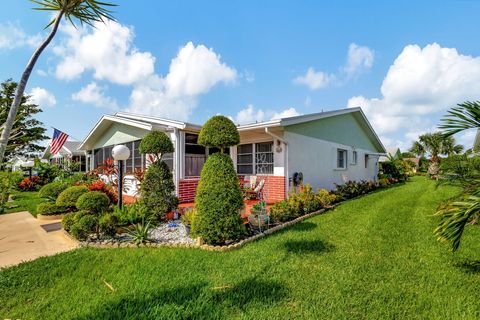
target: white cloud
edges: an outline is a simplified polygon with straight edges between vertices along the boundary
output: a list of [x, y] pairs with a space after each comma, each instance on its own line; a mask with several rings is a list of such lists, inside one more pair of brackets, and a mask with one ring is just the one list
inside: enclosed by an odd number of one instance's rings
[[78, 77], [83, 73], [87, 71], [92, 71], [95, 79], [102, 80], [106, 80], [118, 84], [127, 85], [135, 83], [153, 74], [155, 58], [150, 52], [141, 52], [133, 46], [134, 33], [132, 28], [120, 24], [112, 21], [108, 21], [105, 23], [95, 23], [95, 28], [85, 27], [76, 29], [69, 24], [63, 24], [60, 29], [68, 38], [53, 49], [55, 54], [62, 58], [55, 71], [56, 77], [60, 79], [70, 80]]
[[49, 74], [45, 71], [41, 69], [37, 69], [37, 74], [42, 77], [44, 77], [48, 75]]
[[349, 107], [361, 106], [366, 113], [376, 131], [381, 135], [401, 135], [403, 140], [410, 142], [415, 139], [418, 134], [428, 131], [434, 131], [439, 122], [440, 117], [451, 107], [460, 102], [467, 100], [476, 100], [480, 98], [480, 57], [475, 57], [463, 55], [453, 48], [442, 48], [439, 44], [433, 43], [422, 48], [417, 45], [410, 45], [406, 46], [390, 68], [381, 86], [382, 97], [369, 99], [362, 96], [352, 97], [348, 102]]
[[152, 75], [144, 81], [136, 84], [130, 96], [130, 106], [126, 109], [131, 112], [145, 113], [160, 116], [182, 120], [186, 120], [196, 106], [199, 97], [208, 92], [215, 86], [221, 83], [229, 84], [235, 81], [237, 77], [236, 70], [222, 62], [220, 56], [210, 49], [202, 45], [195, 46], [193, 43], [189, 42], [179, 50], [178, 54], [171, 62], [168, 74], [163, 78], [157, 75]]
[[335, 76], [321, 71], [315, 71], [311, 66], [307, 71], [305, 75], [297, 77], [292, 81], [296, 84], [300, 85], [304, 85], [308, 87], [312, 90], [316, 90], [328, 86], [335, 78]]
[[35, 87], [30, 91], [29, 95], [31, 96], [30, 100], [35, 104], [39, 105], [41, 107], [45, 106], [50, 107], [51, 107], [55, 106], [57, 102], [55, 96], [44, 88], [36, 87]]
[[78, 101], [89, 104], [92, 104], [98, 107], [101, 107], [113, 109], [117, 109], [118, 105], [116, 101], [112, 98], [105, 95], [105, 88], [98, 86], [96, 82], [92, 82], [84, 87], [79, 91], [73, 94], [72, 97], [73, 100]]
[[0, 24], [0, 49], [13, 49], [26, 46], [33, 47], [37, 47], [40, 43], [42, 39], [40, 34], [33, 35], [27, 35], [23, 29], [19, 26], [11, 23]]
[[369, 48], [365, 46], [360, 46], [352, 42], [349, 47], [347, 61], [346, 65], [343, 69], [349, 77], [355, 76], [361, 72], [369, 69], [373, 66], [374, 58], [374, 52]]
[[265, 121], [268, 120], [280, 119], [290, 117], [297, 116], [301, 114], [294, 109], [296, 108], [291, 107], [279, 112], [272, 110], [267, 110], [265, 111], [261, 109], [256, 109], [251, 103], [243, 109], [239, 111], [235, 117], [230, 117], [235, 123], [240, 124], [246, 124]]

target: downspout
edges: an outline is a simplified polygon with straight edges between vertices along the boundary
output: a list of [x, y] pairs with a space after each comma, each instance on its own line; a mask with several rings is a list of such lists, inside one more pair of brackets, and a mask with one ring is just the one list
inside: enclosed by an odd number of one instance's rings
[[284, 144], [285, 148], [284, 153], [284, 162], [285, 188], [285, 197], [288, 195], [289, 191], [289, 182], [288, 161], [288, 143], [286, 140], [279, 136], [273, 133], [268, 130], [268, 127], [265, 127], [265, 133], [269, 135], [275, 139], [280, 141]]

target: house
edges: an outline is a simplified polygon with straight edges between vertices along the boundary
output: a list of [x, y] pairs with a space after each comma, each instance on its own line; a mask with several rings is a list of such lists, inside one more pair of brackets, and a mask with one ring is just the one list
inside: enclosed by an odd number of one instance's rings
[[[309, 183], [315, 188], [325, 188], [330, 189], [349, 180], [376, 180], [378, 171], [378, 158], [385, 154], [385, 149], [360, 107], [345, 109], [286, 118], [238, 126], [240, 137], [240, 144], [228, 150], [241, 181], [246, 182], [254, 180], [263, 181], [262, 193], [266, 201], [273, 202], [284, 199], [290, 190], [303, 178], [303, 183]], [[127, 178], [135, 185], [132, 173], [136, 170], [145, 170], [149, 163], [149, 158], [139, 152], [140, 141], [151, 130], [161, 130], [169, 135], [175, 147], [175, 152], [163, 156], [172, 171], [177, 193], [181, 203], [193, 202], [201, 170], [208, 156], [218, 150], [202, 147], [197, 141], [201, 126], [185, 122], [150, 116], [120, 112], [113, 115], [103, 115], [81, 144], [78, 150], [85, 150], [87, 157], [87, 170], [94, 169], [111, 156], [113, 146], [124, 143], [131, 151], [131, 156], [125, 163]], [[128, 192], [135, 195], [136, 187], [134, 186]]]
[[402, 154], [399, 148], [398, 147], [395, 147], [386, 149], [387, 153], [387, 155], [379, 157], [379, 162], [384, 162], [388, 160], [389, 158], [390, 157], [394, 159], [400, 159], [402, 158]]
[[27, 161], [28, 160], [24, 157], [15, 155], [17, 156], [12, 157], [7, 163], [7, 167], [11, 169], [13, 171], [23, 171], [23, 166]]
[[46, 160], [52, 164], [63, 164], [67, 162], [75, 162], [79, 163], [79, 172], [87, 172], [86, 153], [82, 150], [77, 149], [82, 143], [78, 141], [73, 141], [69, 140], [64, 143], [62, 148], [58, 154], [51, 154], [50, 149], [50, 142], [41, 156], [41, 159]]

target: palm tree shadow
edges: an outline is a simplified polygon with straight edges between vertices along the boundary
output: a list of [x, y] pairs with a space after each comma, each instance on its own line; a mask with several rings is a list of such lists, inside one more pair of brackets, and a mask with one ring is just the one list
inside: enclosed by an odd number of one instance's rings
[[460, 269], [466, 273], [471, 274], [479, 274], [480, 272], [480, 260], [470, 260], [466, 259], [466, 260], [454, 264], [454, 266]]
[[317, 228], [317, 224], [316, 224], [312, 222], [304, 221], [296, 225], [289, 229], [289, 231], [310, 231], [316, 228]]
[[233, 285], [228, 285], [212, 287], [205, 283], [162, 290], [154, 290], [130, 294], [107, 300], [97, 306], [90, 312], [75, 319], [174, 319], [222, 319], [229, 318], [228, 314], [235, 310], [245, 310], [259, 305], [264, 306], [279, 302], [286, 298], [288, 292], [283, 285], [277, 282], [250, 278]]
[[289, 253], [302, 254], [316, 254], [327, 253], [332, 251], [336, 248], [333, 245], [321, 240], [291, 240], [284, 243], [285, 250]]

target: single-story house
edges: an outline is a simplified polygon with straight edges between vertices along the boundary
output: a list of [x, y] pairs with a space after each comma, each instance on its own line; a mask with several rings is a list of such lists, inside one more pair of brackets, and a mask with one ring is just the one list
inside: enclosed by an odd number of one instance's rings
[[[229, 148], [229, 152], [241, 181], [263, 181], [262, 193], [265, 199], [272, 202], [284, 199], [288, 193], [303, 176], [303, 183], [309, 183], [315, 188], [333, 189], [336, 184], [341, 184], [349, 180], [376, 180], [378, 171], [378, 158], [385, 154], [385, 149], [360, 107], [340, 110], [304, 115], [238, 126], [240, 137], [240, 145]], [[94, 169], [111, 156], [111, 150], [115, 145], [124, 144], [131, 150], [131, 156], [126, 162], [127, 179], [132, 179], [130, 194], [135, 194], [136, 190], [132, 173], [136, 170], [145, 170], [148, 165], [148, 158], [139, 152], [140, 141], [147, 133], [153, 130], [163, 131], [169, 135], [175, 147], [175, 152], [165, 155], [164, 159], [172, 170], [177, 194], [181, 203], [193, 201], [201, 170], [208, 156], [217, 151], [200, 146], [196, 141], [202, 126], [186, 122], [166, 119], [158, 117], [120, 112], [115, 114], [102, 116], [81, 144], [78, 150], [85, 150], [87, 157], [87, 170]]]
[[387, 155], [379, 157], [379, 162], [384, 162], [388, 160], [389, 158], [387, 157], [390, 157], [394, 159], [402, 159], [402, 154], [399, 147], [394, 147], [385, 149], [387, 150]]
[[51, 154], [50, 149], [50, 144], [49, 142], [40, 158], [46, 160], [52, 164], [61, 164], [72, 161], [80, 164], [79, 168], [79, 172], [87, 172], [86, 154], [85, 151], [77, 149], [83, 143], [78, 141], [66, 140], [59, 153], [55, 154]]
[[13, 156], [7, 163], [7, 167], [11, 169], [13, 171], [21, 171], [23, 170], [23, 166], [27, 161], [27, 159], [25, 157], [21, 156]]

